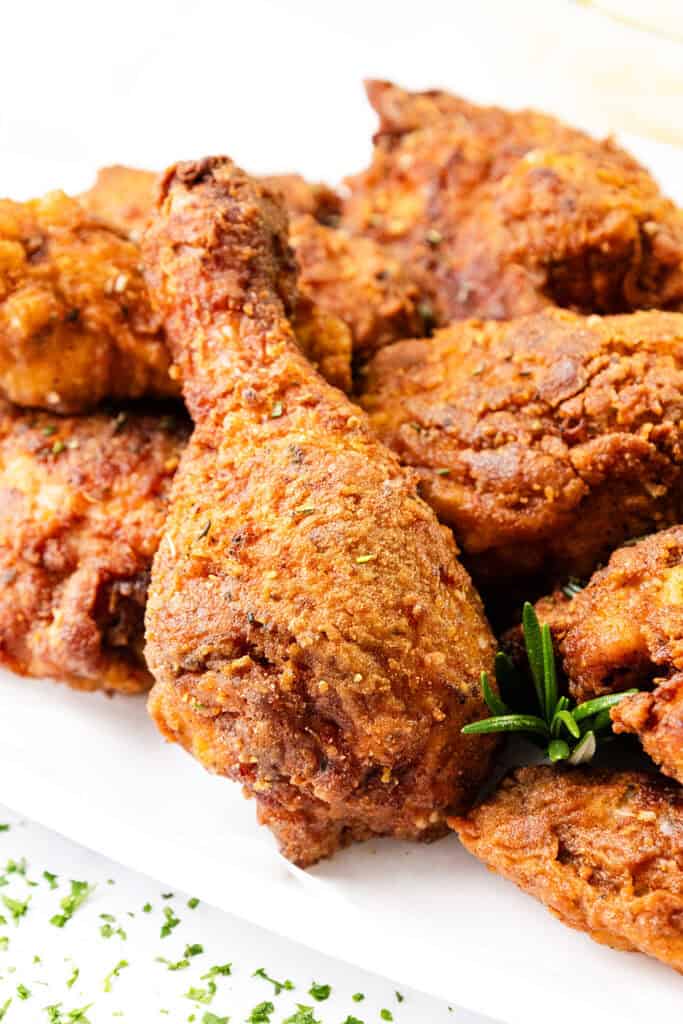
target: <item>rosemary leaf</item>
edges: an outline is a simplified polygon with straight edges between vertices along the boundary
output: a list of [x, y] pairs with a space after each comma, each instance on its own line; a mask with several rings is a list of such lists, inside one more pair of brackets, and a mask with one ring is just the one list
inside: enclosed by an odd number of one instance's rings
[[541, 630], [536, 612], [532, 604], [525, 602], [523, 609], [523, 630], [528, 660], [541, 713], [546, 716], [547, 712], [545, 705], [543, 647]]

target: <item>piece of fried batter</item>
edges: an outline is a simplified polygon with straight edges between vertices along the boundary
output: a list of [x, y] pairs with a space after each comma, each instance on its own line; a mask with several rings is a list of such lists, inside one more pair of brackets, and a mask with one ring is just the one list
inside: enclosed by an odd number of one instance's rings
[[132, 693], [147, 689], [152, 682], [143, 657], [143, 618], [151, 563], [163, 526], [172, 478], [189, 431], [184, 413], [153, 414], [131, 411], [74, 418], [17, 410], [0, 401], [0, 663], [22, 675], [49, 676], [80, 689]]
[[683, 783], [683, 526], [662, 531], [616, 551], [605, 568], [594, 574], [585, 588], [569, 601], [561, 590], [536, 604], [539, 618], [549, 624], [568, 679], [569, 691], [580, 701], [633, 687], [647, 691], [625, 699], [611, 711], [615, 731], [636, 733], [646, 751], [665, 773]]
[[287, 245], [287, 218], [274, 196], [223, 157], [173, 167], [165, 177], [160, 208], [142, 244], [150, 283], [160, 307], [195, 429], [176, 476], [166, 530], [154, 563], [147, 613], [147, 660], [156, 679], [149, 710], [165, 736], [184, 745], [209, 769], [239, 781], [258, 802], [260, 819], [274, 831], [287, 858], [309, 865], [349, 841], [376, 835], [430, 839], [443, 833], [447, 809], [466, 806], [487, 771], [492, 745], [460, 733], [465, 723], [482, 716], [479, 673], [491, 664], [493, 642], [480, 602], [457, 558], [452, 538], [417, 495], [415, 478], [376, 439], [363, 414], [312, 369], [296, 347], [288, 315], [296, 304], [294, 263]]
[[616, 313], [645, 308], [680, 308], [683, 301], [683, 213], [664, 197], [650, 174], [610, 140], [598, 141], [546, 115], [530, 111], [513, 112], [477, 106], [442, 92], [408, 93], [386, 82], [369, 82], [368, 95], [381, 120], [372, 163], [366, 171], [348, 180], [351, 193], [344, 206], [342, 223], [384, 244], [410, 271], [423, 293], [430, 298], [436, 323], [473, 316], [502, 319], [528, 314], [553, 303], [583, 312]]
[[379, 352], [369, 365], [362, 401], [380, 438], [420, 474], [422, 492], [443, 522], [451, 525], [476, 580], [497, 586], [535, 577], [549, 584], [566, 575], [586, 576], [623, 540], [682, 519], [683, 315], [649, 312], [613, 317], [582, 317], [564, 310], [551, 310], [507, 323], [475, 321], [456, 323], [427, 340], [402, 341]]
[[[82, 204], [93, 214], [111, 227], [138, 242], [154, 207], [158, 176], [155, 172], [118, 165], [113, 165], [99, 169], [94, 185], [79, 197]], [[322, 183], [311, 183], [298, 174], [283, 174], [263, 177], [261, 181], [272, 190], [280, 193], [291, 216], [312, 215], [319, 223], [334, 225], [338, 219], [341, 209], [341, 199], [333, 189]]]
[[76, 200], [56, 191], [39, 200], [22, 203], [0, 200], [0, 395], [21, 406], [39, 406], [63, 413], [93, 408], [105, 397], [116, 400], [151, 395], [159, 397], [177, 394], [177, 384], [169, 377], [169, 362], [157, 313], [153, 310], [141, 271], [138, 247], [95, 220]]
[[[309, 183], [299, 175], [289, 174], [257, 179], [283, 198], [291, 219], [289, 241], [295, 252], [299, 268], [299, 307], [295, 315], [297, 334], [307, 354], [327, 380], [346, 391], [350, 390], [350, 345], [360, 362], [389, 342], [424, 334], [425, 322], [418, 310], [418, 290], [399, 262], [372, 239], [350, 236], [345, 230], [334, 230], [341, 200], [327, 185]], [[137, 235], [151, 213], [157, 176], [149, 172], [122, 167], [110, 167], [100, 171], [94, 187], [81, 198], [87, 206], [116, 228]], [[339, 321], [349, 329], [351, 338], [342, 340]], [[318, 325], [317, 318], [328, 317], [326, 324]]]
[[683, 972], [683, 792], [678, 785], [644, 772], [608, 772], [584, 769], [563, 772], [549, 766], [518, 768], [491, 797], [464, 817], [450, 821], [465, 847], [489, 867], [544, 903], [563, 923], [587, 933], [596, 941], [618, 949], [644, 952]]

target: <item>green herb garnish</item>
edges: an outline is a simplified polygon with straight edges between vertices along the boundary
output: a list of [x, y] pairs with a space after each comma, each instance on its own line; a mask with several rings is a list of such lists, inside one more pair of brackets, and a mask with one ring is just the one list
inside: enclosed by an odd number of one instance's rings
[[193, 1001], [204, 1004], [210, 1004], [212, 1001], [217, 990], [216, 984], [210, 980], [206, 988], [191, 987], [185, 994], [185, 997]]
[[6, 832], [10, 830], [10, 825], [6, 823], [0, 823], [0, 832]]
[[31, 997], [31, 991], [23, 984], [21, 983], [17, 985], [17, 994], [20, 999], [25, 1001]]
[[275, 1009], [274, 1004], [268, 1000], [257, 1005], [252, 1011], [247, 1021], [247, 1024], [270, 1024], [270, 1018]]
[[[487, 672], [481, 674], [482, 693], [492, 717], [465, 726], [462, 731], [467, 734], [482, 734], [500, 732], [522, 732], [541, 745], [552, 762], [565, 760], [574, 765], [590, 761], [595, 753], [597, 741], [611, 731], [611, 719], [603, 713], [637, 691], [633, 689], [601, 697], [573, 706], [569, 697], [558, 695], [557, 674], [551, 633], [548, 624], [540, 625], [535, 609], [528, 601], [523, 608], [523, 629], [526, 653], [539, 714], [515, 711], [491, 688]], [[496, 679], [501, 692], [523, 693], [524, 681], [507, 655], [499, 651], [495, 661]]]
[[0, 951], [4, 952], [8, 950], [9, 944], [9, 940], [8, 936], [0, 936]]
[[276, 997], [284, 990], [290, 991], [294, 989], [294, 984], [288, 979], [282, 982], [280, 982], [267, 974], [265, 968], [258, 968], [253, 975], [255, 977], [259, 977], [267, 981], [273, 985]]
[[172, 908], [168, 907], [164, 907], [163, 914], [164, 912], [165, 922], [162, 926], [160, 932], [160, 937], [163, 938], [171, 934], [172, 930], [180, 923], [180, 919], [175, 916]]
[[27, 912], [30, 900], [30, 896], [24, 901], [15, 900], [3, 894], [2, 898], [2, 902], [10, 913], [13, 919], [17, 924], [21, 917], [25, 916]]
[[187, 900], [187, 904], [188, 908], [192, 909], [196, 909], [200, 902], [198, 898], [193, 897]]
[[309, 990], [309, 995], [317, 1001], [324, 1001], [328, 999], [331, 993], [331, 986], [328, 984], [318, 984], [313, 981]]
[[390, 1010], [384, 1008], [380, 1010], [380, 1018], [385, 1021], [393, 1021], [393, 1015]]
[[229, 1016], [221, 1017], [214, 1014], [207, 1010], [203, 1015], [201, 1024], [229, 1024]]
[[296, 1012], [285, 1020], [284, 1019], [283, 1024], [322, 1024], [313, 1016], [313, 1007], [298, 1004]]
[[129, 965], [128, 961], [124, 960], [120, 960], [117, 964], [105, 977], [103, 985], [103, 990], [108, 993], [111, 992], [112, 980], [119, 977], [121, 970], [128, 967]]
[[0, 1021], [3, 1020], [12, 1001], [10, 996], [0, 1008]]
[[57, 927], [62, 928], [71, 918], [75, 912], [85, 901], [94, 890], [94, 886], [91, 886], [86, 882], [71, 880], [71, 892], [59, 903], [64, 913], [55, 915], [50, 919], [50, 923]]
[[48, 882], [50, 889], [56, 889], [58, 886], [57, 880], [58, 876], [46, 870], [43, 873], [43, 878]]
[[79, 976], [80, 972], [79, 968], [75, 967], [72, 973], [66, 983], [67, 988], [72, 988]]
[[352, 995], [352, 1000], [355, 1002], [360, 1002], [364, 1000], [366, 996], [362, 993], [359, 992]]
[[222, 965], [215, 965], [210, 968], [208, 972], [201, 976], [201, 980], [205, 980], [217, 976], [229, 976], [231, 973], [231, 963], [227, 963]]

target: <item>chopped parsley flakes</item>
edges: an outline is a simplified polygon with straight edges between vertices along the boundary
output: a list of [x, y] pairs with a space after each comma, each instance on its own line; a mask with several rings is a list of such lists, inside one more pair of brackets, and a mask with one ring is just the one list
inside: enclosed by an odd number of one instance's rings
[[0, 1022], [4, 1018], [10, 1005], [12, 1001], [11, 996], [5, 1003], [0, 1006]]
[[196, 909], [200, 902], [198, 898], [194, 897], [188, 899], [187, 904], [188, 908], [192, 909]]
[[21, 917], [25, 916], [27, 912], [30, 900], [30, 896], [24, 901], [13, 899], [3, 894], [2, 898], [2, 902], [12, 915], [12, 919], [17, 923]]
[[172, 908], [170, 907], [164, 907], [163, 914], [164, 912], [165, 922], [162, 926], [160, 932], [160, 937], [163, 938], [169, 936], [174, 928], [180, 923], [180, 919], [176, 917]]
[[390, 1010], [386, 1009], [380, 1009], [380, 1018], [384, 1021], [393, 1021], [393, 1015]]
[[46, 870], [42, 872], [42, 877], [48, 882], [50, 889], [55, 890], [58, 886], [57, 875]]
[[31, 996], [31, 991], [24, 985], [20, 983], [17, 986], [17, 993], [18, 997], [22, 1000], [28, 1000]]
[[309, 995], [317, 1001], [324, 1001], [328, 999], [331, 993], [331, 986], [327, 984], [318, 984], [313, 981], [309, 990]]
[[290, 979], [281, 982], [269, 976], [266, 972], [265, 968], [259, 968], [254, 972], [253, 977], [259, 977], [267, 981], [273, 985], [275, 994], [277, 996], [284, 990], [293, 990], [294, 986]]
[[247, 1020], [247, 1024], [270, 1024], [271, 1014], [273, 1014], [275, 1009], [274, 1004], [269, 1001], [265, 1001], [255, 1006]]
[[81, 881], [71, 880], [71, 890], [70, 894], [63, 898], [60, 905], [64, 913], [55, 915], [50, 919], [50, 923], [57, 927], [62, 928], [71, 918], [75, 912], [85, 901], [94, 890], [94, 886], [90, 886], [87, 882]]
[[108, 993], [111, 992], [112, 980], [119, 977], [121, 970], [128, 967], [129, 965], [128, 961], [124, 960], [120, 960], [114, 968], [106, 975], [103, 986], [103, 990]]
[[211, 1003], [217, 990], [215, 982], [209, 981], [206, 988], [191, 987], [185, 994], [185, 997], [193, 1001], [207, 1005]]
[[283, 1022], [283, 1024], [320, 1024], [322, 1023], [313, 1016], [313, 1007], [298, 1004], [297, 1011]]
[[220, 1017], [206, 1010], [202, 1018], [201, 1024], [229, 1024], [229, 1016]]

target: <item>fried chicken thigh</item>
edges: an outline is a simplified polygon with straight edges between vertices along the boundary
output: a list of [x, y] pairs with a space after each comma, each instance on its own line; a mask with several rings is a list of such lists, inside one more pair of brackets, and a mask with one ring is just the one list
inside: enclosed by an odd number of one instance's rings
[[556, 648], [561, 656], [571, 693], [580, 701], [633, 687], [647, 691], [624, 699], [611, 712], [615, 732], [635, 732], [646, 751], [664, 772], [683, 783], [683, 526], [677, 526], [645, 538], [614, 553], [605, 568], [594, 574], [585, 588], [569, 601], [561, 590], [537, 603], [538, 617], [550, 624]]
[[644, 952], [683, 972], [683, 789], [644, 772], [605, 772], [583, 769], [563, 772], [546, 765], [515, 770], [491, 797], [465, 817], [451, 821], [465, 847], [490, 867], [545, 904], [564, 924], [586, 932], [596, 941], [618, 949]]
[[498, 586], [538, 577], [549, 585], [566, 574], [587, 575], [623, 540], [680, 520], [683, 509], [683, 315], [650, 312], [603, 318], [553, 310], [506, 323], [476, 321], [455, 323], [429, 340], [403, 341], [382, 350], [370, 363], [361, 400], [380, 438], [420, 475], [422, 492], [443, 522], [451, 525], [476, 581]]
[[104, 398], [129, 399], [147, 394], [159, 397], [177, 394], [178, 387], [169, 375], [169, 361], [158, 317], [152, 308], [142, 275], [138, 248], [91, 217], [76, 200], [56, 191], [39, 200], [23, 203], [0, 200], [0, 394], [18, 405], [44, 407], [64, 414], [94, 407]]
[[275, 832], [284, 855], [301, 865], [309, 865], [349, 841], [376, 835], [427, 839], [443, 834], [448, 808], [465, 808], [486, 772], [493, 747], [479, 737], [462, 736], [460, 727], [483, 714], [478, 677], [491, 664], [493, 641], [479, 600], [457, 558], [452, 538], [417, 495], [415, 478], [376, 440], [362, 412], [320, 378], [297, 348], [288, 316], [296, 303], [295, 266], [288, 249], [286, 215], [272, 195], [223, 157], [173, 167], [165, 176], [160, 209], [142, 244], [151, 287], [162, 312], [195, 430], [176, 477], [165, 534], [155, 560], [147, 612], [147, 660], [156, 679], [149, 710], [165, 736], [187, 747], [208, 769], [239, 781], [257, 801], [260, 819]]
[[350, 196], [343, 207], [342, 224], [387, 246], [406, 267], [431, 302], [436, 323], [474, 316], [499, 320], [524, 315], [556, 303], [583, 312], [617, 313], [644, 308], [681, 308], [683, 301], [683, 213], [664, 197], [650, 174], [610, 140], [598, 141], [548, 116], [531, 111], [514, 112], [474, 105], [443, 92], [409, 93], [387, 82], [369, 82], [368, 95], [381, 120], [372, 163], [366, 171], [349, 180]]
[[50, 676], [79, 689], [132, 693], [147, 689], [152, 682], [143, 658], [144, 609], [151, 562], [161, 534], [173, 475], [189, 429], [183, 413], [162, 416], [131, 411], [74, 418], [17, 410], [0, 401], [0, 663], [22, 675]]

